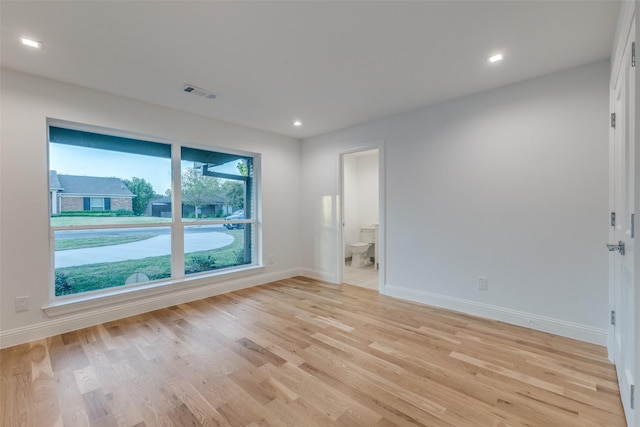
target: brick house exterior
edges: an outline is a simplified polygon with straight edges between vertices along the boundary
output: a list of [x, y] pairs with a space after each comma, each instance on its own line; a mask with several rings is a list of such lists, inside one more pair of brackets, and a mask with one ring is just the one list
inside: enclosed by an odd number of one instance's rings
[[55, 171], [50, 171], [51, 214], [56, 214], [69, 211], [85, 211], [96, 210], [113, 211], [122, 209], [132, 211], [132, 200], [135, 196], [119, 178], [97, 177], [66, 175], [59, 174]]
[[[223, 197], [212, 197], [209, 203], [200, 207], [198, 213], [199, 217], [203, 216], [207, 217], [227, 215], [233, 213], [233, 207], [227, 204], [227, 199]], [[147, 216], [162, 217], [170, 218], [172, 210], [172, 201], [171, 197], [166, 197], [154, 200], [148, 202], [145, 214]], [[182, 203], [182, 217], [186, 218], [195, 215], [195, 207]]]

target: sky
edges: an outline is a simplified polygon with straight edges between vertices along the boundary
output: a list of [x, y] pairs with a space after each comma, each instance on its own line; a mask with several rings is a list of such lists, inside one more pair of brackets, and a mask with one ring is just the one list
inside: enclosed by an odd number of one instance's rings
[[171, 163], [170, 159], [88, 148], [69, 145], [51, 143], [49, 147], [49, 169], [54, 170], [59, 174], [87, 176], [110, 177], [115, 177], [123, 179], [130, 179], [134, 177], [142, 178], [151, 183], [154, 191], [159, 194], [164, 194], [171, 186]]
[[[61, 144], [51, 143], [49, 147], [49, 170], [55, 170], [58, 174], [105, 177], [115, 177], [123, 179], [130, 179], [134, 177], [143, 178], [152, 185], [154, 191], [158, 194], [165, 194], [166, 190], [171, 188], [171, 163], [170, 159], [104, 150]], [[237, 174], [238, 170], [234, 163], [215, 169], [221, 172]], [[192, 162], [182, 162], [182, 169], [192, 166]]]

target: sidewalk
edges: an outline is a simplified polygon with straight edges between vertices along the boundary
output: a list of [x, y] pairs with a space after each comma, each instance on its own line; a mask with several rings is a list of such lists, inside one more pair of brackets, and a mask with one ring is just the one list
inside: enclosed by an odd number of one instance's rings
[[[171, 235], [159, 235], [145, 240], [129, 243], [91, 248], [60, 251], [55, 251], [55, 268], [61, 268], [97, 263], [123, 261], [158, 256], [169, 255], [171, 251]], [[221, 248], [234, 242], [234, 237], [226, 233], [214, 232], [193, 234], [185, 234], [185, 253]]]

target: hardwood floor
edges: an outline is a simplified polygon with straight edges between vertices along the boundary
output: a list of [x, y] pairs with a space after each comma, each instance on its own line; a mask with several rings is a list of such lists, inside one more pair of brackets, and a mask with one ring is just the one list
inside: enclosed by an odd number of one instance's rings
[[381, 296], [373, 291], [349, 285], [331, 285], [304, 278], [296, 278], [164, 309], [5, 349], [0, 352], [0, 419], [2, 426], [184, 426], [188, 425], [265, 426], [625, 426], [614, 369], [602, 347], [492, 321]]

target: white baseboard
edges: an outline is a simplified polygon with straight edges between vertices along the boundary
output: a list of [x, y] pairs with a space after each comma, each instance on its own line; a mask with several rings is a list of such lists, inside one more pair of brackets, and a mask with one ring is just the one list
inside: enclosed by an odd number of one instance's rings
[[337, 283], [336, 275], [334, 273], [324, 272], [316, 270], [305, 268], [300, 268], [300, 275], [314, 279], [332, 283]]
[[605, 346], [607, 343], [608, 331], [603, 329], [529, 313], [481, 303], [397, 286], [385, 285], [384, 294], [389, 296], [439, 307], [500, 321], [532, 329]]
[[0, 349], [52, 336], [143, 313], [171, 306], [272, 282], [301, 275], [298, 268], [271, 273], [265, 273], [254, 276], [250, 276], [172, 291], [124, 302], [103, 306], [99, 306], [79, 312], [67, 315], [62, 315], [36, 324], [0, 332]]
[[[301, 268], [251, 276], [184, 289], [108, 306], [96, 307], [86, 311], [58, 317], [36, 324], [0, 332], [0, 349], [87, 327], [154, 310], [264, 284], [300, 275], [328, 282], [335, 283], [335, 275], [311, 269]], [[479, 316], [600, 345], [606, 345], [608, 334], [607, 330], [515, 310], [392, 285], [385, 285], [384, 294], [394, 297]]]

